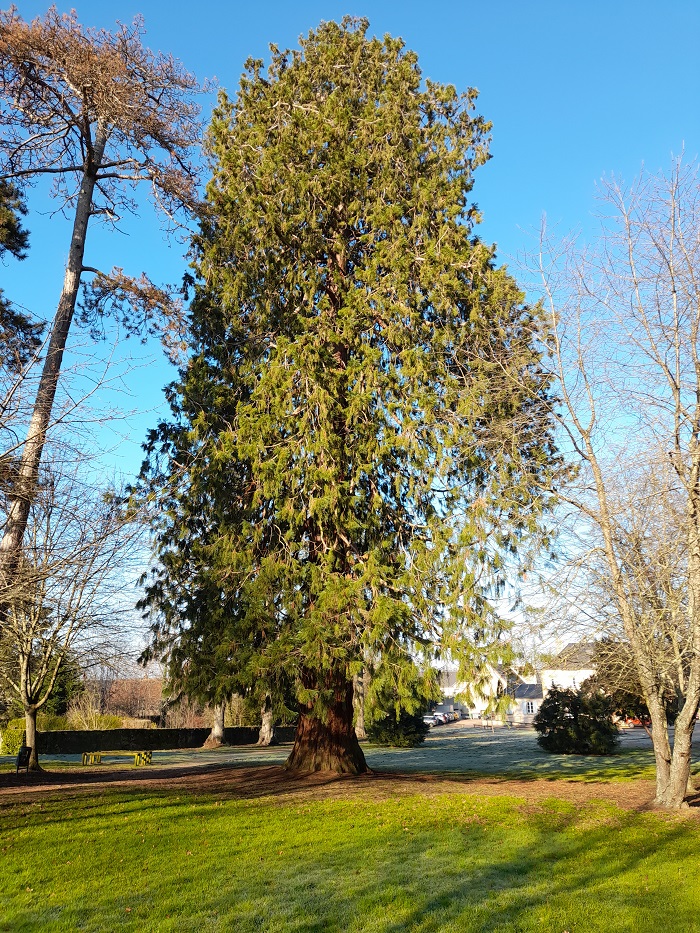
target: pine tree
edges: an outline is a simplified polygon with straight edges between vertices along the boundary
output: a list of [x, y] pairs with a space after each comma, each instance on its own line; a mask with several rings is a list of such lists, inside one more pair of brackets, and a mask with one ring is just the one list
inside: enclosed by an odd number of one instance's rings
[[[43, 327], [11, 304], [0, 289], [0, 370], [15, 375], [29, 360], [40, 344], [40, 335]], [[16, 187], [6, 180], [0, 178], [0, 260], [8, 254], [19, 260], [25, 259], [29, 236], [27, 231], [22, 225], [22, 218], [26, 213], [25, 204]], [[4, 381], [0, 387], [0, 424], [4, 421], [6, 388]]]
[[[190, 156], [200, 137], [199, 111], [190, 98], [199, 85], [173, 57], [152, 52], [142, 44], [143, 24], [138, 16], [131, 27], [120, 25], [115, 32], [86, 28], [79, 23], [75, 11], [61, 15], [53, 5], [44, 16], [25, 23], [15, 6], [0, 11], [0, 177], [15, 193], [45, 176], [52, 177], [58, 204], [73, 220], [61, 293], [50, 330], [30, 418], [22, 421], [22, 433], [26, 430], [0, 536], [0, 590], [12, 586], [21, 562], [22, 545], [40, 474], [40, 467], [80, 288], [86, 276], [90, 277], [81, 320], [99, 335], [107, 313], [118, 316], [127, 332], [144, 332], [164, 309], [174, 310], [168, 295], [147, 279], [126, 277], [118, 267], [107, 273], [85, 263], [89, 224], [97, 216], [114, 226], [122, 213], [134, 211], [133, 188], [141, 182], [150, 184], [154, 201], [170, 218], [196, 203], [197, 173]], [[0, 591], [0, 626], [6, 609]], [[8, 232], [16, 243], [17, 230], [10, 225]]]
[[536, 528], [544, 500], [539, 492], [555, 462], [546, 403], [550, 388], [537, 347], [540, 319], [473, 229], [480, 215], [469, 199], [475, 169], [486, 161], [489, 124], [474, 113], [475, 93], [422, 80], [416, 57], [397, 38], [370, 39], [367, 21], [324, 23], [291, 52], [274, 48], [266, 76], [261, 61], [249, 61], [235, 100], [222, 93], [208, 134], [213, 175], [196, 250], [196, 293], [191, 312], [191, 358], [171, 396], [175, 419], [152, 434], [145, 473], [160, 509], [159, 563], [145, 601], [162, 612], [158, 634], [192, 641], [191, 612], [178, 613], [169, 594], [182, 591], [186, 561], [193, 579], [212, 582], [216, 606], [225, 601], [231, 664], [264, 682], [283, 676], [294, 684], [301, 712], [288, 768], [358, 772], [367, 768], [352, 727], [352, 679], [372, 657], [438, 646], [463, 654], [468, 663], [500, 655], [504, 626], [489, 609], [486, 596], [503, 578], [505, 556]]

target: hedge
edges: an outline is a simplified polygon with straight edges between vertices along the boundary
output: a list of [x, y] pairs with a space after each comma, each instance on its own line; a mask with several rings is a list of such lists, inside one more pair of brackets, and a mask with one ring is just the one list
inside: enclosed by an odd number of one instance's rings
[[[209, 728], [187, 729], [147, 729], [135, 728], [98, 730], [37, 732], [38, 754], [79, 754], [83, 752], [112, 751], [147, 751], [201, 747], [211, 732]], [[233, 746], [249, 745], [258, 742], [259, 728], [232, 727], [224, 729], [226, 742]], [[16, 720], [22, 724], [18, 732], [18, 739], [13, 738], [16, 730], [9, 731], [9, 724], [3, 732], [2, 754], [15, 754], [21, 743], [24, 730], [24, 720]], [[293, 742], [295, 726], [277, 727], [275, 731], [276, 740], [280, 742]], [[6, 750], [6, 737], [10, 731], [11, 745], [12, 750]]]

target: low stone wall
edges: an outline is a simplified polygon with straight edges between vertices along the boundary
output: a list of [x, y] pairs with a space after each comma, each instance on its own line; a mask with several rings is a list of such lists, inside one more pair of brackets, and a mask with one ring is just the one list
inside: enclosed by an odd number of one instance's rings
[[[209, 728], [177, 729], [147, 729], [140, 728], [85, 731], [63, 731], [41, 732], [37, 734], [39, 754], [80, 754], [84, 752], [132, 751], [152, 751], [202, 747], [210, 732]], [[258, 728], [231, 727], [225, 729], [226, 742], [233, 746], [251, 745], [257, 743], [259, 732]], [[275, 729], [276, 740], [283, 743], [294, 741], [295, 726], [286, 726]]]

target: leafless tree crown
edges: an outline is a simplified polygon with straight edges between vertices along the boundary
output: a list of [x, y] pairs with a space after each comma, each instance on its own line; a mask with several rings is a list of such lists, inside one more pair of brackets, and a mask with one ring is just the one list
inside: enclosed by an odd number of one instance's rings
[[[98, 171], [97, 190], [103, 198], [97, 209], [110, 219], [133, 206], [127, 192], [135, 182], [150, 180], [156, 200], [171, 215], [181, 206], [191, 206], [196, 196], [196, 172], [188, 155], [200, 141], [199, 107], [191, 100], [198, 88], [196, 79], [173, 57], [153, 52], [142, 45], [143, 21], [138, 17], [131, 26], [120, 25], [116, 32], [80, 26], [75, 11], [62, 15], [52, 6], [45, 16], [28, 23], [22, 20], [15, 6], [0, 15], [0, 176], [23, 182], [42, 174], [54, 174], [64, 205], [75, 201], [86, 166]], [[99, 140], [105, 139], [104, 155], [99, 156]]]

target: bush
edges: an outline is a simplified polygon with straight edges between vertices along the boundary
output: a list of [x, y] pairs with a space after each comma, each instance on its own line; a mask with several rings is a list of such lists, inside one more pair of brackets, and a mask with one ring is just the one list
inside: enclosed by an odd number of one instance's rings
[[0, 746], [0, 754], [7, 755], [16, 755], [23, 743], [25, 732], [25, 720], [23, 716], [22, 718], [11, 719], [4, 728], [2, 732], [2, 740]]
[[55, 731], [66, 731], [72, 728], [65, 715], [56, 715], [49, 713], [39, 712], [37, 715], [37, 729], [42, 732]]
[[419, 667], [405, 651], [396, 647], [384, 656], [373, 671], [365, 697], [365, 726], [367, 737], [376, 744], [398, 747], [415, 747], [422, 744], [430, 728], [423, 721], [423, 717], [430, 705], [441, 697], [435, 670], [429, 666]]
[[98, 731], [116, 729], [122, 728], [122, 717], [112, 714], [101, 714], [95, 718], [95, 722], [93, 728]]
[[543, 702], [534, 720], [534, 726], [538, 734], [538, 744], [547, 751], [568, 754], [584, 754], [605, 755], [615, 751], [619, 742], [617, 728], [612, 720], [613, 709], [610, 700], [600, 693], [584, 694], [580, 692], [552, 687]]
[[370, 741], [376, 744], [398, 747], [415, 747], [422, 744], [429, 730], [429, 726], [423, 722], [423, 713], [422, 709], [415, 713], [409, 713], [402, 708], [397, 717], [395, 709], [391, 709], [383, 718], [374, 720], [367, 728], [367, 735]]

